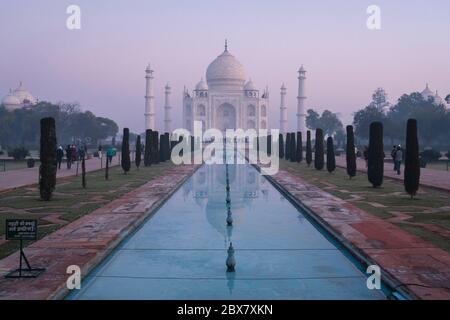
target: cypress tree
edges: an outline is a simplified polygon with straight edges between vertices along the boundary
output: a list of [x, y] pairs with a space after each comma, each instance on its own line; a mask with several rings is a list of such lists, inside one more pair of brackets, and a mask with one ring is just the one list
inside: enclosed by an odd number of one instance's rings
[[346, 149], [346, 163], [347, 173], [350, 179], [356, 175], [356, 157], [355, 148], [354, 137], [353, 126], [350, 125], [346, 127], [347, 138]]
[[130, 156], [129, 141], [129, 129], [124, 127], [123, 131], [122, 148], [121, 165], [123, 170], [126, 175], [129, 170], [130, 170], [131, 164]]
[[291, 138], [290, 132], [286, 133], [286, 137], [285, 152], [285, 159], [288, 160], [289, 160], [290, 156]]
[[303, 149], [302, 142], [302, 134], [299, 130], [297, 133], [297, 137], [296, 154], [296, 160], [297, 162], [301, 162], [303, 159], [303, 152], [302, 147]]
[[145, 144], [144, 155], [144, 166], [146, 166], [146, 167], [151, 165], [151, 147], [152, 131], [151, 129], [147, 129], [146, 132]]
[[279, 133], [279, 158], [282, 159], [284, 158], [284, 143], [283, 134], [281, 133]]
[[165, 159], [166, 161], [170, 160], [171, 156], [171, 145], [169, 132], [168, 134], [166, 131], [165, 136]]
[[416, 119], [408, 119], [407, 125], [406, 142], [405, 158], [404, 179], [404, 183], [405, 191], [411, 196], [411, 200], [415, 196], [419, 188], [420, 176], [419, 146], [417, 132], [417, 123]]
[[312, 162], [312, 150], [311, 137], [311, 133], [309, 129], [307, 132], [306, 153], [306, 162], [308, 166], [309, 167]]
[[272, 137], [273, 136], [269, 135], [267, 137], [267, 155], [270, 156], [272, 152]]
[[141, 162], [141, 155], [142, 149], [141, 142], [141, 138], [140, 134], [138, 134], [136, 139], [135, 150], [136, 148], [135, 155], [135, 164], [138, 170]]
[[159, 137], [159, 161], [161, 162], [165, 162], [165, 134], [161, 134]]
[[41, 119], [40, 124], [41, 133], [40, 140], [40, 157], [39, 180], [40, 198], [45, 201], [49, 201], [51, 198], [56, 185], [56, 180], [57, 164], [56, 155], [57, 143], [55, 125], [55, 119], [51, 117]]
[[383, 134], [383, 126], [381, 122], [372, 122], [370, 126], [369, 138], [368, 157], [368, 179], [374, 188], [381, 186], [383, 181], [384, 167], [384, 157]]
[[[182, 143], [183, 139], [183, 136], [181, 136], [178, 138], [178, 142], [176, 144]], [[181, 157], [184, 155], [184, 151], [183, 149], [185, 148], [182, 148], [179, 153], [180, 158]]]
[[324, 140], [323, 133], [322, 129], [317, 128], [319, 129], [316, 129], [315, 142], [315, 152], [314, 165], [316, 170], [322, 170], [324, 167]]
[[335, 157], [334, 146], [333, 139], [330, 135], [327, 139], [327, 169], [329, 173], [333, 173], [331, 172], [335, 171], [336, 166]]
[[194, 136], [190, 136], [190, 144], [191, 156], [192, 156], [195, 150], [195, 138]]
[[152, 136], [151, 151], [152, 149], [151, 155], [152, 153], [151, 159], [151, 163], [158, 164], [159, 162], [159, 135], [158, 131], [153, 131]]
[[82, 168], [82, 187], [85, 188], [86, 188], [86, 173], [85, 158], [85, 154], [83, 154], [81, 166]]
[[291, 134], [291, 139], [290, 156], [290, 161], [293, 162], [297, 162], [297, 158], [296, 141], [296, 135], [293, 131]]

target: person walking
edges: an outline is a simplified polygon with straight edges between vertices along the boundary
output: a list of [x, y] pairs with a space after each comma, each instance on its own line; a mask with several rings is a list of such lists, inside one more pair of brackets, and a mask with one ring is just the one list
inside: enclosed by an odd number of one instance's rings
[[107, 156], [107, 160], [109, 163], [110, 165], [112, 161], [112, 157], [114, 156], [114, 151], [113, 147], [109, 146], [111, 147], [108, 147], [106, 154]]
[[85, 157], [86, 153], [86, 148], [85, 146], [81, 146], [79, 149], [78, 156], [79, 161], [80, 161]]
[[59, 171], [61, 168], [61, 166], [62, 160], [64, 156], [64, 151], [62, 146], [60, 146], [57, 148], [56, 155], [57, 160], [57, 164]]
[[71, 145], [67, 145], [66, 151], [67, 165], [67, 169], [71, 170], [72, 158], [72, 150]]
[[395, 167], [398, 175], [402, 174], [401, 173], [401, 169], [400, 171], [402, 161], [403, 159], [403, 151], [400, 144], [399, 146], [398, 144], [395, 154]]
[[71, 148], [71, 154], [72, 162], [78, 161], [77, 160], [77, 149], [75, 145], [72, 145]]
[[396, 158], [396, 154], [398, 147], [397, 145], [394, 145], [391, 152], [391, 156], [394, 164], [393, 170], [396, 171], [397, 171]]
[[363, 146], [363, 148], [362, 155], [365, 161], [366, 168], [368, 168], [368, 148], [367, 146]]

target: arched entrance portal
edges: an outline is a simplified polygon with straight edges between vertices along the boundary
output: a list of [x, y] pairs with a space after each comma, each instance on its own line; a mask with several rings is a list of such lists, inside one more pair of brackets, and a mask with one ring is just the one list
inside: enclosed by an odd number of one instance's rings
[[236, 110], [234, 106], [228, 103], [224, 103], [217, 108], [215, 123], [216, 123], [216, 128], [222, 131], [224, 131], [227, 129], [236, 129]]

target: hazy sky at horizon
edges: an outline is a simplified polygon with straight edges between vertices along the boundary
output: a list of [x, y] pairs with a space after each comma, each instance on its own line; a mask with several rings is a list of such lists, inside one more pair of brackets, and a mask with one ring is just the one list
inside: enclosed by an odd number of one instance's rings
[[[270, 127], [279, 127], [280, 85], [286, 83], [290, 130], [295, 128], [297, 85], [297, 70], [302, 63], [307, 71], [307, 105], [321, 110], [326, 108], [339, 113], [346, 124], [350, 121], [352, 112], [368, 104], [374, 89], [381, 86], [388, 92], [390, 102], [394, 102], [401, 94], [423, 90], [426, 82], [444, 98], [450, 91], [450, 0], [429, 0], [389, 1], [385, 0], [307, 1], [224, 1], [210, 0], [170, 1], [42, 0], [33, 1], [17, 0], [2, 0], [0, 4], [0, 96], [2, 97], [20, 81], [38, 99], [52, 101], [78, 101], [84, 109], [114, 119], [121, 127], [126, 126], [135, 132], [144, 130], [144, 69], [149, 61], [155, 71], [155, 89], [158, 126], [162, 128], [164, 96], [164, 87], [167, 82], [171, 83], [174, 126], [181, 126], [181, 110], [182, 92], [184, 84], [191, 90], [204, 74], [209, 63], [223, 51], [224, 38], [229, 38], [229, 49], [245, 67], [247, 75], [261, 91], [268, 84], [270, 92]], [[82, 30], [71, 31], [66, 28], [66, 7], [71, 4], [80, 5], [82, 12]], [[381, 6], [382, 30], [371, 31], [366, 28], [366, 9], [371, 3]]]

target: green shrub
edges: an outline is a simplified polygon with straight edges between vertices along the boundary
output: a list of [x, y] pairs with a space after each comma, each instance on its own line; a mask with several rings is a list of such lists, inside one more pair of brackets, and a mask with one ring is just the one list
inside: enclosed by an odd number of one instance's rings
[[17, 147], [13, 149], [8, 151], [8, 156], [14, 158], [14, 160], [23, 160], [28, 156], [30, 155], [29, 151], [25, 148], [23, 147]]
[[32, 158], [31, 158], [27, 160], [27, 167], [29, 168], [33, 168], [35, 165], [35, 160]]
[[420, 157], [426, 161], [427, 162], [437, 161], [441, 156], [441, 153], [435, 150], [431, 149], [427, 149], [420, 153]]

